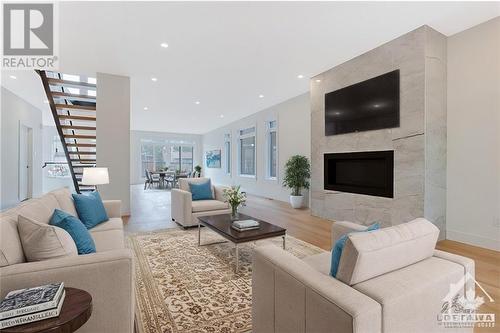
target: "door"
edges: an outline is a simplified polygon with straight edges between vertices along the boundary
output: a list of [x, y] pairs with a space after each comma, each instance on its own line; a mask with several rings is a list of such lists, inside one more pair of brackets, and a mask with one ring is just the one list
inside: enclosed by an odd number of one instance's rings
[[22, 124], [20, 124], [19, 139], [19, 189], [18, 193], [19, 201], [30, 199], [32, 197], [33, 167], [33, 130], [32, 128]]

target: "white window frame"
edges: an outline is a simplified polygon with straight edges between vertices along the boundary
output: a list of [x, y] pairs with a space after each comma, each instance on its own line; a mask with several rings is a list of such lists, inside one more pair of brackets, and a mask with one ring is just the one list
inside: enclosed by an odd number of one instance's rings
[[[266, 130], [266, 155], [265, 159], [266, 177], [267, 180], [278, 181], [279, 167], [279, 155], [278, 132], [278, 122], [276, 119], [272, 119], [265, 122]], [[275, 172], [276, 176], [271, 176], [271, 145], [270, 147], [271, 141], [271, 133], [275, 133], [276, 137], [276, 170]]]
[[[224, 142], [225, 162], [225, 174], [229, 176], [233, 175], [232, 174], [232, 144], [231, 137], [232, 139], [231, 133], [226, 133], [224, 136]], [[228, 150], [228, 146], [229, 144], [229, 148]]]
[[[237, 171], [239, 177], [257, 179], [257, 127], [254, 123], [254, 125], [239, 129], [238, 132], [237, 148], [238, 154]], [[241, 171], [241, 142], [242, 139], [251, 138], [249, 137], [254, 137], [254, 164], [254, 175], [248, 174], [242, 174]], [[252, 129], [253, 127], [253, 131], [249, 133], [242, 134], [242, 132], [248, 130]]]

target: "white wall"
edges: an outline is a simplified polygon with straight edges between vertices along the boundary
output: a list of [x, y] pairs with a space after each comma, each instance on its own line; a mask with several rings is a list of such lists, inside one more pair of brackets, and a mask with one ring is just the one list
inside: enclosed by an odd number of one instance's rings
[[144, 183], [144, 175], [142, 174], [141, 161], [141, 140], [164, 141], [174, 141], [187, 144], [194, 143], [193, 160], [193, 166], [202, 165], [202, 136], [193, 134], [182, 134], [161, 132], [141, 131], [131, 130], [131, 136], [130, 175], [130, 184], [137, 184]]
[[[211, 178], [214, 183], [228, 185], [242, 185], [242, 189], [252, 194], [284, 201], [289, 201], [290, 190], [282, 187], [282, 177], [285, 163], [290, 156], [300, 154], [310, 158], [310, 103], [309, 92], [293, 98], [252, 115], [210, 132], [203, 136], [203, 151], [218, 149], [222, 150], [222, 168], [218, 169], [212, 168], [206, 168], [206, 163], [203, 164], [203, 171], [205, 175]], [[256, 147], [257, 151], [257, 174], [255, 179], [238, 176], [238, 153], [237, 149], [238, 137], [238, 130], [256, 125], [257, 133]], [[278, 120], [278, 159], [279, 171], [277, 180], [266, 179], [266, 121]], [[230, 176], [225, 174], [225, 162], [226, 152], [224, 148], [224, 137], [225, 133], [231, 133], [232, 145], [232, 171]], [[308, 192], [304, 191], [304, 196], [308, 198]]]
[[122, 202], [122, 214], [126, 215], [130, 214], [130, 81], [129, 77], [101, 73], [97, 73], [97, 97], [96, 101], [97, 109], [96, 113], [97, 119], [96, 124], [96, 158], [98, 167], [107, 167], [109, 171], [110, 184], [106, 185], [101, 185], [97, 188], [104, 199], [120, 199]]
[[36, 197], [42, 194], [42, 120], [42, 112], [38, 109], [2, 86], [1, 91], [1, 186], [0, 209], [2, 209], [16, 205], [19, 201], [18, 197], [19, 167], [19, 129], [21, 123], [33, 129], [33, 196]]
[[448, 107], [447, 182], [448, 186], [447, 201], [447, 238], [488, 248], [500, 250], [500, 45], [500, 17], [449, 37], [448, 42], [448, 82], [447, 99]]

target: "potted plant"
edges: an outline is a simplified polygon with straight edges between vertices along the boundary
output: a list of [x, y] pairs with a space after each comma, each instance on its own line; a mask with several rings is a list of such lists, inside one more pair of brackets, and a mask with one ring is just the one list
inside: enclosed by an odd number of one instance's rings
[[294, 155], [286, 162], [285, 167], [285, 173], [283, 181], [283, 185], [293, 190], [290, 196], [290, 203], [293, 208], [301, 208], [303, 204], [304, 199], [301, 193], [302, 188], [308, 189], [310, 185], [309, 183], [310, 173], [310, 163], [307, 157], [299, 155]]
[[231, 186], [231, 187], [223, 189], [223, 195], [225, 199], [225, 202], [229, 203], [231, 207], [231, 220], [237, 220], [239, 217], [238, 209], [240, 205], [243, 205], [246, 201], [246, 194], [240, 191], [240, 186]]
[[202, 167], [200, 165], [196, 165], [194, 168], [195, 171], [197, 176], [200, 177], [201, 177], [201, 173]]

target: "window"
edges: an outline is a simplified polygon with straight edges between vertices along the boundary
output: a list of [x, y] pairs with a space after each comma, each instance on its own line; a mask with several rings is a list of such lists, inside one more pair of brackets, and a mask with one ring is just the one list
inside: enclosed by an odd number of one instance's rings
[[231, 151], [231, 134], [225, 134], [225, 141], [224, 145], [225, 151], [225, 171], [227, 175], [231, 175], [231, 160], [232, 156]]
[[58, 135], [53, 137], [52, 146], [52, 159], [48, 165], [48, 177], [55, 178], [70, 178], [70, 172], [65, 153], [60, 139]]
[[252, 128], [243, 129], [239, 131], [240, 136], [239, 141], [239, 174], [242, 176], [256, 177], [256, 144], [255, 127], [250, 127]]
[[275, 180], [277, 179], [277, 156], [278, 152], [277, 139], [277, 122], [278, 121], [275, 120], [267, 122], [267, 155], [266, 162], [267, 178]]
[[179, 145], [179, 144], [166, 141], [160, 142], [155, 142], [151, 140], [141, 140], [141, 154], [142, 174], [144, 177], [146, 169], [147, 170], [153, 171], [167, 168], [174, 171], [179, 171], [183, 173], [193, 172], [193, 155], [194, 147], [191, 145]]

